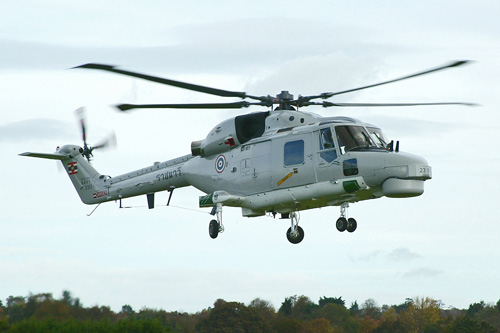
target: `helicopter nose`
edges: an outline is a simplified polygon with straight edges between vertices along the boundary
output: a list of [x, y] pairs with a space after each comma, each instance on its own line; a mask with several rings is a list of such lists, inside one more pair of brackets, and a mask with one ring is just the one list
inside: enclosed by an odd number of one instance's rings
[[424, 181], [432, 178], [432, 169], [424, 158], [412, 154], [397, 152], [389, 154], [386, 158], [385, 161], [384, 171], [386, 179], [382, 182], [382, 191], [385, 196], [398, 198], [420, 196], [424, 191]]

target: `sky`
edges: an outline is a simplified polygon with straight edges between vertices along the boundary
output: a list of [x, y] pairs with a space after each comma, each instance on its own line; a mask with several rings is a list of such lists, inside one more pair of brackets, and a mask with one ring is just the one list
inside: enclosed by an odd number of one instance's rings
[[[498, 217], [500, 164], [499, 140], [500, 42], [500, 4], [496, 1], [320, 1], [126, 1], [5, 0], [0, 5], [0, 138], [2, 182], [0, 189], [0, 299], [50, 291], [57, 298], [67, 289], [86, 306], [107, 305], [117, 312], [127, 303], [137, 311], [144, 307], [194, 313], [210, 306], [218, 299], [248, 303], [258, 297], [269, 301], [278, 309], [286, 296], [305, 295], [317, 302], [320, 297], [343, 297], [347, 305], [373, 298], [379, 305], [403, 303], [407, 297], [430, 297], [442, 301], [445, 307], [467, 308], [469, 304], [482, 300], [496, 303], [500, 297], [500, 226]], [[113, 203], [102, 204], [90, 217], [93, 207], [81, 203], [67, 176], [58, 171], [57, 162], [17, 156], [24, 151], [52, 153], [58, 145], [82, 143], [74, 109], [86, 107], [89, 144], [95, 143], [114, 132], [118, 142], [116, 149], [94, 152], [93, 166], [103, 174], [117, 175], [190, 153], [190, 142], [203, 139], [214, 126], [232, 116], [262, 110], [261, 106], [240, 110], [137, 110], [123, 115], [112, 107], [119, 103], [190, 103], [235, 101], [99, 71], [70, 68], [90, 62], [110, 64], [128, 70], [255, 95], [275, 95], [286, 89], [296, 96], [349, 89], [440, 66], [456, 60], [474, 60], [471, 64], [402, 82], [339, 96], [331, 102], [474, 102], [480, 107], [452, 106], [399, 108], [307, 108], [322, 116], [348, 115], [380, 126], [389, 138], [400, 141], [401, 150], [425, 157], [433, 169], [433, 179], [425, 182], [425, 193], [418, 198], [369, 200], [351, 205], [348, 214], [358, 220], [358, 228], [354, 234], [340, 233], [334, 227], [340, 208], [331, 207], [301, 212], [300, 225], [306, 230], [301, 244], [291, 245], [284, 236], [290, 222], [269, 217], [243, 218], [239, 208], [225, 208], [222, 216], [226, 230], [215, 241], [208, 236], [209, 210], [197, 208], [200, 191], [193, 188], [176, 189], [170, 206], [148, 210], [145, 196], [125, 200], [126, 210]], [[156, 205], [167, 202], [168, 193], [156, 194]]]

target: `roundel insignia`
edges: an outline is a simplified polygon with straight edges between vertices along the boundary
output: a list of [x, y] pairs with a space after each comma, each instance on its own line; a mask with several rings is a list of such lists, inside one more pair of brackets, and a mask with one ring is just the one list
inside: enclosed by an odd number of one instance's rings
[[224, 155], [220, 155], [216, 158], [215, 163], [215, 168], [218, 173], [222, 173], [224, 170], [226, 166], [226, 159]]

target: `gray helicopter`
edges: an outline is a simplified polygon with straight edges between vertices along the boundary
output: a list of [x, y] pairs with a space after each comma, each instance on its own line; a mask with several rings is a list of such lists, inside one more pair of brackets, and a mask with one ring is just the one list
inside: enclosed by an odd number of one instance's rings
[[170, 191], [168, 205], [175, 189], [192, 186], [207, 194], [199, 197], [199, 207], [212, 208], [211, 214], [216, 217], [209, 222], [209, 236], [215, 239], [224, 229], [222, 221], [222, 207], [241, 207], [243, 217], [256, 217], [268, 214], [290, 220], [291, 225], [286, 232], [287, 240], [296, 245], [304, 239], [304, 230], [299, 225], [298, 211], [330, 206], [340, 206], [340, 216], [336, 222], [337, 231], [355, 232], [358, 222], [347, 214], [349, 204], [382, 197], [401, 198], [419, 196], [424, 192], [424, 182], [432, 178], [432, 168], [423, 157], [399, 151], [399, 142], [388, 141], [380, 127], [347, 117], [322, 117], [317, 114], [301, 111], [306, 106], [338, 107], [377, 107], [431, 105], [474, 105], [470, 103], [447, 102], [443, 103], [339, 103], [313, 101], [399, 81], [462, 65], [468, 61], [457, 61], [447, 65], [388, 81], [347, 90], [295, 98], [286, 90], [275, 96], [254, 96], [241, 92], [222, 90], [118, 69], [113, 66], [91, 63], [75, 67], [80, 68], [101, 70], [222, 97], [236, 97], [244, 100], [230, 103], [181, 104], [121, 104], [116, 107], [122, 111], [150, 108], [203, 109], [238, 109], [255, 105], [266, 107], [267, 111], [239, 115], [221, 122], [210, 131], [205, 139], [192, 142], [190, 154], [113, 177], [98, 173], [90, 163], [93, 150], [106, 145], [88, 146], [86, 140], [84, 119], [81, 123], [84, 146], [65, 145], [50, 154], [27, 152], [19, 155], [60, 160], [82, 201], [89, 205], [112, 201], [120, 201], [125, 198], [146, 195], [149, 209], [154, 208], [154, 193], [161, 191]]

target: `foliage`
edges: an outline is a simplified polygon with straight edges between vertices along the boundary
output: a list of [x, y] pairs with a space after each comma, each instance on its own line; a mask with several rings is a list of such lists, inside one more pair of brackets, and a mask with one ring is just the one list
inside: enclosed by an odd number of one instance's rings
[[215, 302], [214, 307], [206, 318], [202, 319], [196, 327], [198, 331], [203, 332], [270, 332], [272, 323], [267, 321], [265, 317], [260, 314], [255, 307], [248, 307], [241, 303], [235, 302], [227, 302], [221, 299], [220, 299]]
[[120, 312], [113, 312], [110, 307], [94, 305], [90, 307], [84, 307], [78, 298], [74, 298], [69, 291], [64, 291], [58, 300], [51, 293], [30, 294], [26, 296], [9, 296], [4, 302], [0, 302], [0, 332], [203, 332], [326, 332], [500, 332], [500, 302], [488, 304], [483, 301], [471, 304], [468, 309], [449, 308], [445, 310], [441, 302], [428, 297], [408, 299], [398, 305], [384, 305], [380, 307], [374, 299], [368, 299], [359, 306], [357, 300], [347, 308], [342, 297], [321, 297], [317, 303], [306, 296], [293, 296], [285, 298], [277, 312], [271, 303], [260, 298], [256, 298], [247, 305], [239, 302], [230, 302], [220, 299], [216, 301], [212, 307], [193, 314], [175, 312], [146, 308], [136, 311], [128, 304], [123, 305]]
[[318, 305], [321, 307], [325, 306], [327, 304], [336, 304], [341, 306], [345, 306], [345, 301], [341, 299], [343, 298], [341, 297], [326, 297], [324, 296], [319, 299]]
[[497, 332], [497, 330], [486, 322], [480, 322], [476, 320], [472, 319], [468, 316], [463, 316], [454, 321], [447, 329], [448, 332], [474, 333], [476, 332], [491, 333]]
[[440, 327], [439, 323], [444, 319], [441, 314], [441, 306], [440, 302], [430, 298], [417, 298], [412, 301], [407, 310], [402, 313], [402, 321], [410, 331], [417, 332], [431, 331]]

